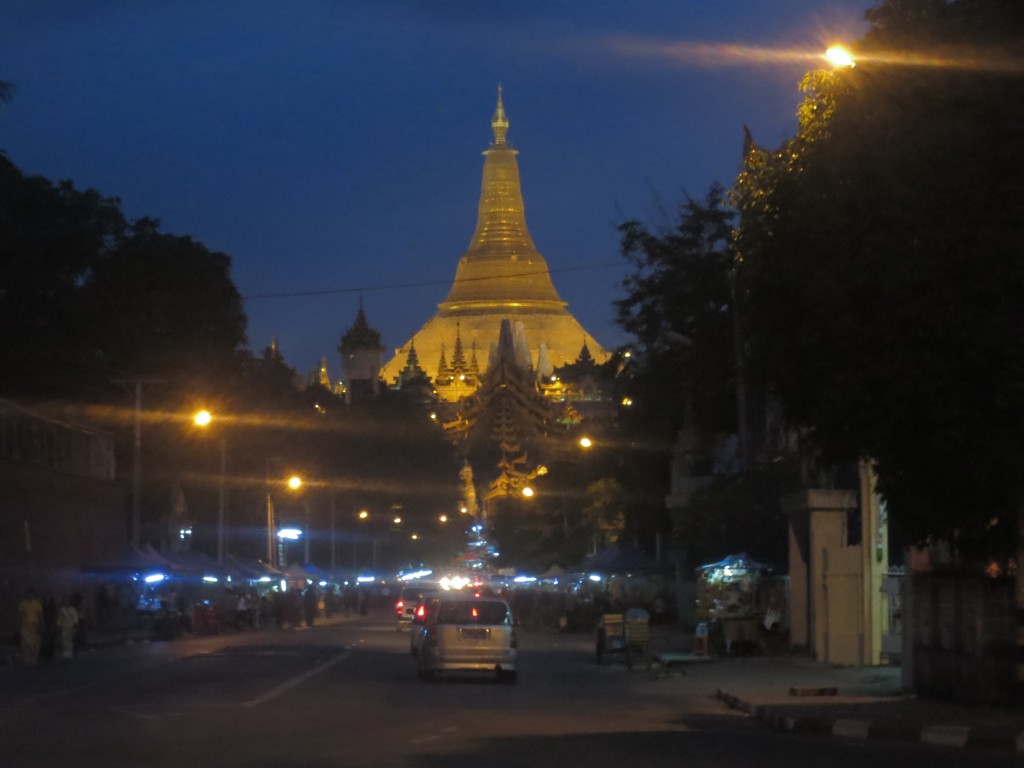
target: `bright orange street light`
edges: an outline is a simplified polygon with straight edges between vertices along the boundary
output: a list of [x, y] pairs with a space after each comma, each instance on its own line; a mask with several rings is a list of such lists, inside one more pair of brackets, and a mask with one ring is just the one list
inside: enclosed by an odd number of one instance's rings
[[855, 67], [856, 63], [852, 53], [842, 45], [833, 45], [826, 50], [824, 57], [835, 69]]
[[300, 477], [293, 475], [288, 479], [287, 483], [289, 488], [293, 490], [298, 490], [302, 485], [302, 480]]

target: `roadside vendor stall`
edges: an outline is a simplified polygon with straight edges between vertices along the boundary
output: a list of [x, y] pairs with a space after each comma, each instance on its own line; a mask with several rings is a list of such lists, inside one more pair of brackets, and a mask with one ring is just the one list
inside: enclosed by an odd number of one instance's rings
[[697, 570], [697, 596], [698, 638], [706, 638], [710, 650], [723, 651], [728, 654], [742, 650], [767, 651], [767, 635], [780, 633], [788, 623], [786, 619], [786, 577], [771, 576], [771, 567], [753, 560], [743, 553], [727, 557], [720, 561], [700, 566]]

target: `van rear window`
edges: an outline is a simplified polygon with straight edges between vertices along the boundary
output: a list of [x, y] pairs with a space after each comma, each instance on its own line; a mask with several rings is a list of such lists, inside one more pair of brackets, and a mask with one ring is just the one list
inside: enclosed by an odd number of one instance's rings
[[467, 624], [500, 625], [508, 622], [508, 610], [506, 604], [499, 602], [477, 601], [468, 600], [466, 601], [446, 601], [439, 604], [437, 611], [437, 623], [442, 624]]

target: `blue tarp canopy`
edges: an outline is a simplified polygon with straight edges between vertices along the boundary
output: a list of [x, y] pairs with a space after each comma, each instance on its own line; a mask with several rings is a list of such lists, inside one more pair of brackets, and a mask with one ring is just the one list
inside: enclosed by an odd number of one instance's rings
[[632, 572], [646, 572], [670, 569], [670, 566], [660, 562], [640, 549], [631, 547], [621, 547], [617, 545], [610, 545], [593, 556], [586, 559], [576, 566], [573, 571], [578, 573], [597, 572], [611, 575]]
[[331, 575], [311, 563], [306, 563], [301, 566], [310, 576], [310, 578], [318, 581], [329, 580], [331, 579]]
[[236, 577], [247, 579], [259, 579], [265, 577], [279, 578], [283, 575], [281, 571], [260, 560], [254, 560], [244, 561], [229, 553], [226, 558], [226, 564], [231, 574]]
[[772, 566], [752, 560], [746, 553], [739, 553], [741, 554], [731, 555], [715, 563], [706, 564], [698, 567], [697, 571], [703, 571], [722, 570], [728, 568], [734, 570], [761, 571], [767, 571], [772, 570]]
[[149, 545], [138, 547], [129, 544], [122, 548], [114, 557], [99, 563], [85, 567], [84, 570], [98, 572], [121, 572], [129, 574], [148, 572], [171, 571], [173, 567], [172, 563], [157, 552]]
[[207, 576], [222, 577], [227, 575], [228, 569], [214, 559], [200, 552], [183, 551], [163, 554], [164, 558], [169, 561], [172, 572], [177, 575], [201, 577]]

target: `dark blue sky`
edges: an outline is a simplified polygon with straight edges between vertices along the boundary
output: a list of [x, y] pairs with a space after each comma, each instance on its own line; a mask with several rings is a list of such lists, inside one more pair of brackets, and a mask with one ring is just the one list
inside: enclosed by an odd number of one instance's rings
[[305, 373], [326, 353], [333, 379], [340, 375], [336, 345], [354, 318], [360, 297], [390, 352], [418, 330], [445, 296], [474, 228], [481, 173], [499, 81], [503, 85], [510, 143], [518, 149], [528, 226], [563, 299], [586, 328], [607, 347], [626, 342], [611, 309], [626, 267], [618, 252], [617, 224], [634, 217], [655, 226], [671, 224], [684, 193], [702, 198], [713, 181], [730, 184], [738, 168], [744, 123], [762, 144], [775, 145], [794, 132], [799, 79], [829, 42], [860, 37], [869, 0], [534, 0], [498, 3], [448, 0], [149, 0], [5, 0], [0, 5], [0, 79], [16, 83], [15, 99], [0, 108], [0, 147], [20, 169], [120, 197], [126, 215], [156, 217], [168, 233], [188, 235], [233, 257], [233, 279], [246, 300], [250, 346], [259, 351], [275, 336], [287, 362]]

